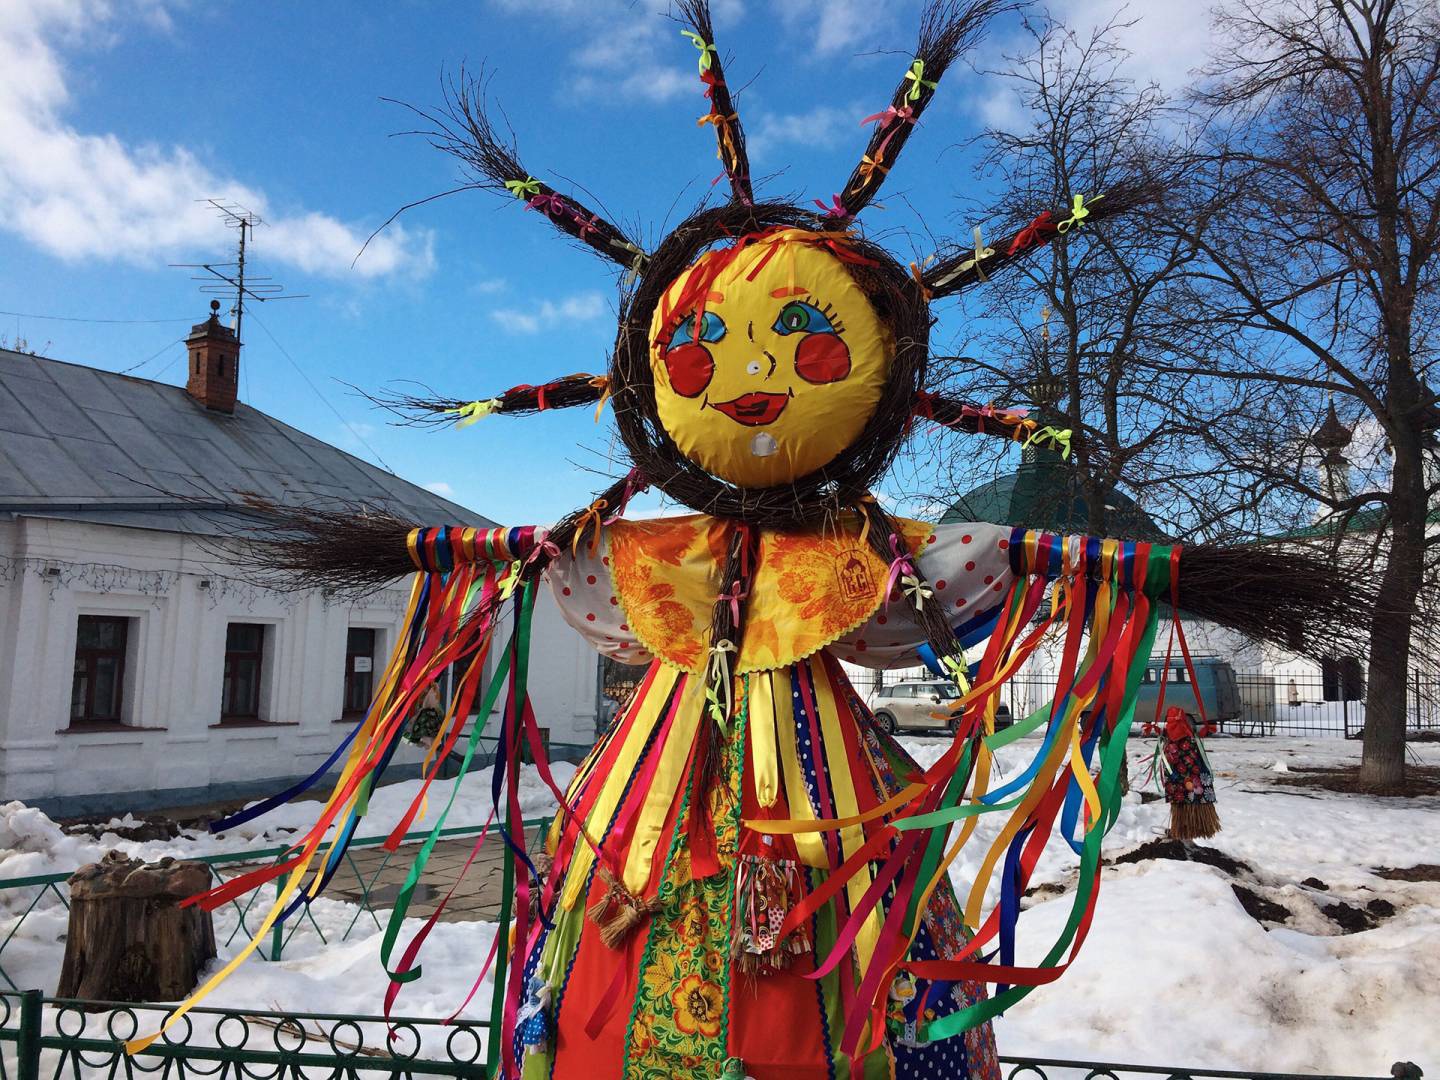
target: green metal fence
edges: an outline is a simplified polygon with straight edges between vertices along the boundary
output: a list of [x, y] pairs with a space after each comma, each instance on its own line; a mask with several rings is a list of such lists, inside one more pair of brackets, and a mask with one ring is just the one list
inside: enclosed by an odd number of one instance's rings
[[[373, 869], [364, 872], [353, 856], [357, 851], [385, 844], [387, 835], [353, 838], [345, 855], [345, 870], [337, 875], [332, 887], [359, 893], [356, 910], [338, 939], [347, 940], [358, 925], [384, 929], [372, 895], [377, 881], [398, 853], [388, 851]], [[17, 917], [0, 915], [0, 928], [13, 919], [0, 940], [0, 983], [14, 991], [21, 989], [3, 967], [4, 953], [24, 923], [47, 896], [53, 896], [68, 908], [68, 880], [75, 871], [0, 880], [0, 894], [24, 890], [35, 890]], [[210, 868], [213, 882], [225, 879], [225, 870], [279, 860], [291, 851], [288, 847], [273, 846], [194, 858]], [[308, 925], [324, 944], [330, 941], [308, 909], [302, 907], [300, 916], [273, 930], [268, 944], [256, 952], [262, 959], [276, 961], [283, 959], [286, 945]], [[248, 922], [254, 914], [257, 924], [266, 906], [258, 903], [266, 894], [260, 889], [229, 902], [239, 917], [221, 946], [228, 946], [237, 939], [248, 940], [254, 933]], [[441, 830], [440, 836], [447, 839], [476, 838], [484, 831], [481, 826], [464, 826]], [[537, 818], [523, 822], [533, 845], [543, 837], [549, 818]], [[429, 829], [405, 834], [401, 844], [423, 841], [429, 834]], [[496, 832], [486, 842], [499, 842]]]
[[[82, 1080], [156, 1076], [171, 1080], [206, 1077], [227, 1080], [372, 1080], [433, 1076], [483, 1078], [487, 1022], [394, 1019], [389, 1028], [382, 1017], [195, 1008], [167, 1035], [133, 1058], [124, 1055], [123, 1040], [158, 1029], [170, 1007], [47, 999], [38, 990], [24, 993], [0, 993], [0, 1080]], [[1375, 1078], [1130, 1065], [1116, 1063], [1004, 1056], [1000, 1059], [1008, 1080], [1138, 1080], [1158, 1077], [1170, 1080], [1382, 1080]], [[1395, 1066], [1392, 1077], [1415, 1077], [1402, 1066]]]

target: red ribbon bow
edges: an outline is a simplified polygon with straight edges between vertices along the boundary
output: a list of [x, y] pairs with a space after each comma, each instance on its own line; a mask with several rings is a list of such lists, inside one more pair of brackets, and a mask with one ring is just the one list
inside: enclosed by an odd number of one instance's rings
[[1014, 255], [1031, 247], [1043, 242], [1045, 238], [1058, 232], [1058, 226], [1053, 222], [1051, 211], [1044, 211], [1035, 217], [1030, 224], [1018, 232], [1012, 240], [1007, 252], [1008, 255]]

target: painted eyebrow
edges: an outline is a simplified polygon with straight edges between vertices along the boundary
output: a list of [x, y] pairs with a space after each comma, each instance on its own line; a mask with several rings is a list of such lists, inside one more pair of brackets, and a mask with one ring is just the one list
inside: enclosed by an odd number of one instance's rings
[[795, 296], [808, 295], [809, 290], [801, 287], [793, 286], [773, 290], [770, 295], [776, 299], [780, 299]]

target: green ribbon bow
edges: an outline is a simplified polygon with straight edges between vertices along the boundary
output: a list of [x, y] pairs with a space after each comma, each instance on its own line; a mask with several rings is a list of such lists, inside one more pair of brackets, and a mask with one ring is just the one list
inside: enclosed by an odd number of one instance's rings
[[715, 52], [714, 45], [704, 41], [700, 34], [689, 30], [681, 30], [680, 33], [691, 40], [700, 53], [698, 60], [698, 69], [701, 76], [712, 67]]
[[517, 198], [524, 199], [540, 194], [541, 186], [539, 182], [532, 177], [528, 176], [523, 180], [510, 180], [504, 182], [504, 186]]
[[[1080, 226], [1090, 214], [1091, 210], [1084, 203], [1085, 195], [1077, 194], [1072, 197], [1071, 216], [1056, 226], [1058, 233], [1064, 234], [1072, 228]], [[1096, 196], [1092, 203], [1098, 200], [1104, 196]]]
[[631, 242], [611, 239], [610, 245], [631, 253], [633, 256], [629, 269], [623, 281], [628, 284], [637, 279], [643, 273], [649, 257], [644, 251]]
[[938, 86], [937, 82], [923, 79], [924, 63], [922, 59], [915, 59], [905, 74], [904, 78], [913, 82], [906, 94], [907, 100], [914, 102], [919, 99], [923, 87], [927, 87], [933, 90]]
[[457, 427], [462, 428], [470, 426], [480, 419], [489, 415], [501, 407], [501, 401], [496, 398], [485, 400], [479, 400], [470, 402], [457, 408], [444, 410], [445, 414], [457, 416]]
[[1026, 440], [1022, 448], [1035, 443], [1047, 443], [1054, 448], [1059, 450], [1063, 459], [1070, 457], [1072, 429], [1058, 429], [1052, 426], [1045, 426], [1034, 431]]

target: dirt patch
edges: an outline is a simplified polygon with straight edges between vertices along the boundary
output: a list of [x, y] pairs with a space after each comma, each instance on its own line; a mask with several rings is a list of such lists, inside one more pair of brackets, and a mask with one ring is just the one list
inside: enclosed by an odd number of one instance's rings
[[1291, 911], [1282, 905], [1266, 898], [1238, 883], [1232, 883], [1231, 888], [1242, 907], [1252, 918], [1263, 923], [1267, 922], [1282, 923], [1290, 919]]
[[1196, 862], [1215, 867], [1232, 877], [1253, 874], [1253, 869], [1243, 861], [1231, 857], [1213, 848], [1200, 844], [1170, 839], [1155, 839], [1114, 859], [1114, 864], [1126, 864], [1158, 859]]
[[1329, 887], [1327, 883], [1315, 877], [1309, 877], [1300, 882], [1304, 886], [1321, 891], [1329, 891]]
[[1377, 924], [1376, 918], [1364, 910], [1342, 901], [1322, 907], [1322, 912], [1346, 933], [1356, 933], [1371, 929]]
[[[1309, 767], [1291, 765], [1289, 773], [1273, 777], [1271, 782], [1278, 785], [1319, 789], [1350, 794], [1381, 794], [1359, 785], [1359, 766], [1329, 767]], [[1382, 793], [1398, 797], [1415, 797], [1440, 795], [1440, 766], [1407, 765], [1405, 781], [1400, 791]]]
[[1067, 890], [1064, 884], [1053, 882], [1047, 882], [1027, 888], [1023, 894], [1026, 898], [1037, 897], [1043, 900], [1064, 894]]
[[1440, 865], [1432, 864], [1419, 864], [1411, 867], [1397, 868], [1382, 867], [1374, 869], [1373, 873], [1377, 876], [1389, 880], [1415, 882], [1440, 882]]

